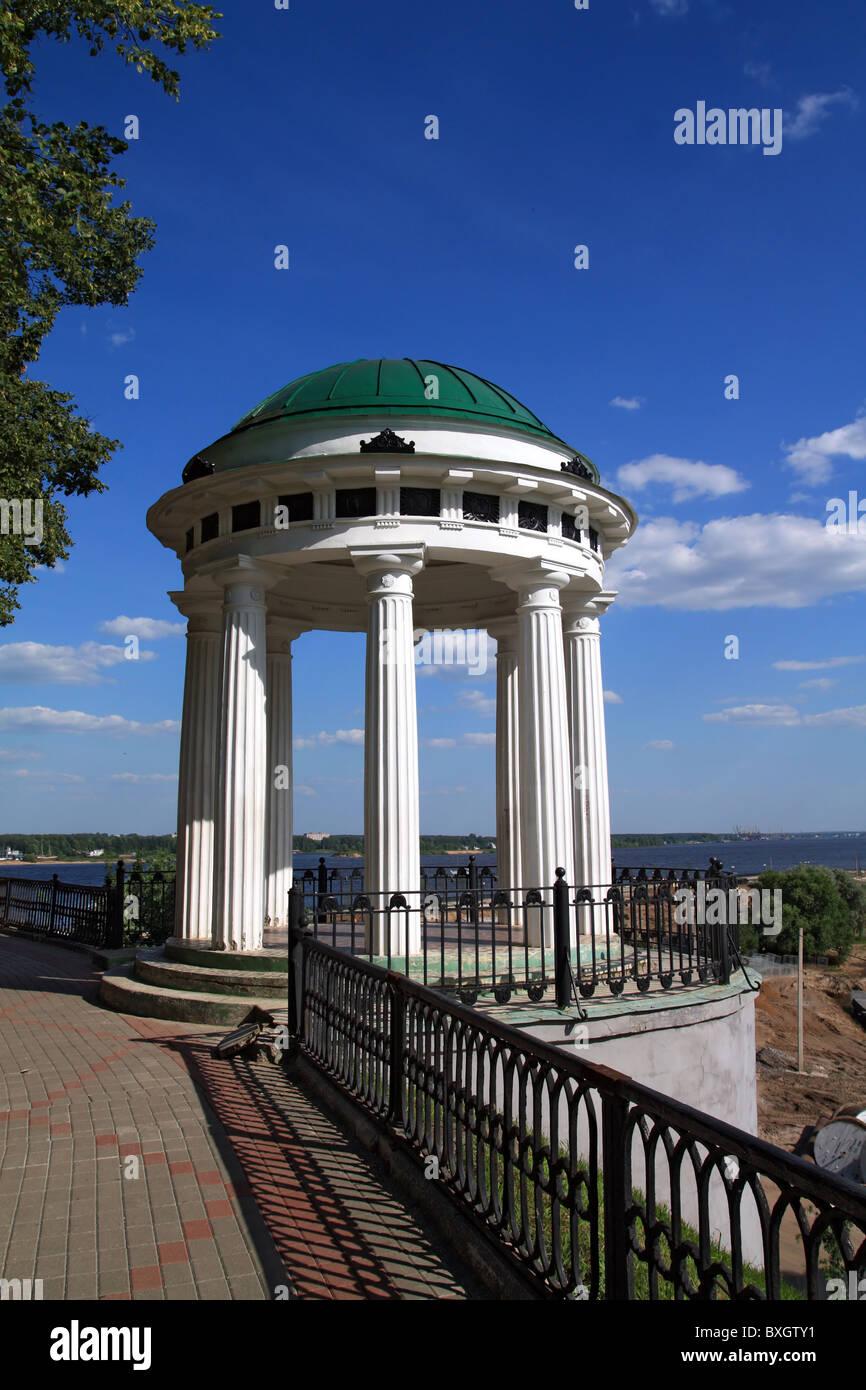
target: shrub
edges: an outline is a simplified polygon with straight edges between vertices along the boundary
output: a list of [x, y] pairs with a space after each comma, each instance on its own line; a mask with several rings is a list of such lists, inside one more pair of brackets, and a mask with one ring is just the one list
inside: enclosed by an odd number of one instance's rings
[[797, 953], [799, 929], [802, 925], [804, 936], [804, 954], [809, 955], [826, 955], [832, 951], [838, 952], [840, 960], [845, 960], [853, 944], [855, 915], [837, 881], [837, 871], [823, 867], [802, 864], [785, 871], [765, 871], [757, 880], [760, 889], [782, 889], [782, 932], [773, 939], [762, 935], [760, 941], [762, 947], [783, 954]]

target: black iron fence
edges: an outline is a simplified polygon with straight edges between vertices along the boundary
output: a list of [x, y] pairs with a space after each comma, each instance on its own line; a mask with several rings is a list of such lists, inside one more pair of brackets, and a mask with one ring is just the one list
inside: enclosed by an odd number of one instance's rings
[[[306, 922], [318, 940], [433, 987], [454, 993], [471, 1006], [483, 992], [506, 1004], [514, 992], [526, 992], [534, 1002], [553, 995], [560, 1005], [605, 991], [613, 995], [729, 981], [738, 959], [737, 879], [715, 867], [707, 870], [621, 870], [609, 884], [569, 886], [560, 870], [554, 887], [506, 888], [499, 885], [494, 870], [474, 865], [422, 871], [420, 889], [379, 894], [364, 890], [362, 870], [328, 869], [323, 856], [318, 867], [295, 878], [293, 920]], [[724, 912], [701, 912], [701, 904], [714, 889], [724, 901]]]
[[110, 932], [112, 904], [106, 887], [63, 883], [56, 874], [49, 880], [7, 877], [0, 880], [0, 925], [46, 936], [74, 941], [96, 946], [105, 946]]
[[370, 1112], [466, 1212], [482, 1236], [494, 1242], [544, 1296], [562, 1299], [823, 1299], [866, 1274], [866, 1191], [750, 1135], [600, 1066], [512, 1029], [397, 973], [352, 957], [295, 926], [290, 933], [289, 1027], [307, 1056]]
[[122, 861], [118, 861], [113, 890], [117, 907], [122, 913], [122, 941], [124, 946], [160, 946], [173, 934], [175, 910], [175, 875], [158, 870], [143, 870], [134, 868], [126, 875]]
[[173, 932], [175, 876], [157, 870], [133, 869], [129, 873], [123, 861], [118, 861], [113, 876], [107, 875], [104, 885], [85, 885], [62, 882], [56, 873], [48, 880], [8, 877], [0, 877], [0, 926], [57, 939], [108, 949], [161, 944]]

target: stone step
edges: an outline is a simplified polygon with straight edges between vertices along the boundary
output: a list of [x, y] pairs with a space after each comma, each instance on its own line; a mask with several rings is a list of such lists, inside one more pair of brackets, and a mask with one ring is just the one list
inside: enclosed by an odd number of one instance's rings
[[164, 950], [166, 957], [182, 964], [223, 971], [230, 970], [237, 972], [268, 972], [288, 974], [288, 955], [285, 949], [268, 948], [252, 951], [215, 951], [207, 938], [200, 940], [171, 938], [165, 942]]
[[203, 990], [164, 988], [133, 977], [133, 965], [125, 965], [105, 972], [100, 985], [100, 1003], [120, 1013], [191, 1023], [236, 1026], [244, 1019], [254, 1004], [269, 1012], [285, 1011], [286, 995], [264, 994], [233, 997]]
[[134, 964], [133, 977], [142, 982], [168, 989], [245, 997], [267, 996], [287, 993], [287, 976], [268, 971], [239, 971], [231, 969], [216, 969], [181, 963], [173, 959], [167, 959], [161, 950], [139, 952]]

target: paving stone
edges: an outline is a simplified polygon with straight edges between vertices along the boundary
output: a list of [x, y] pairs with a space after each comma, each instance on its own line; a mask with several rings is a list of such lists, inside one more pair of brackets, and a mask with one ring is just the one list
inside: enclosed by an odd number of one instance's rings
[[[0, 1277], [42, 1277], [46, 1298], [80, 1297], [110, 1301], [272, 1300], [278, 1287], [310, 1299], [466, 1298], [468, 1292], [439, 1247], [372, 1159], [280, 1068], [212, 1058], [214, 1031], [195, 1025], [107, 1014], [93, 1003], [99, 976], [84, 954], [0, 935]], [[126, 1177], [128, 1157], [140, 1157], [139, 1179]]]

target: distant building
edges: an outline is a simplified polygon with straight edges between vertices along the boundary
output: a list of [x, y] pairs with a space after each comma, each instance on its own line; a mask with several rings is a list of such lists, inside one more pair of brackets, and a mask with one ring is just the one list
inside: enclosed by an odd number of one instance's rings
[[21, 860], [23, 857], [23, 852], [19, 850], [15, 850], [7, 846], [5, 857], [8, 860]]
[[95, 849], [88, 852], [88, 857], [92, 858], [96, 858], [104, 856], [104, 849]]
[[311, 841], [320, 842], [331, 837], [329, 832], [305, 832], [305, 838]]

